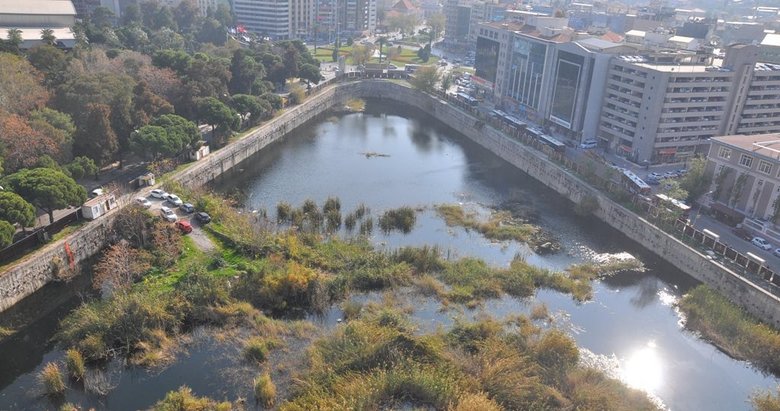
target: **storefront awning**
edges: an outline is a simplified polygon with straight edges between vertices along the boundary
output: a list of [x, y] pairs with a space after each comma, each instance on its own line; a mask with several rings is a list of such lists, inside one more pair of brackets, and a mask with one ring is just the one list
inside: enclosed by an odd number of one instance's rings
[[677, 150], [676, 148], [662, 148], [664, 149], [659, 149], [658, 154], [661, 155], [672, 155], [676, 154]]
[[620, 145], [619, 148], [622, 151], [626, 153], [631, 153], [633, 148], [625, 145]]

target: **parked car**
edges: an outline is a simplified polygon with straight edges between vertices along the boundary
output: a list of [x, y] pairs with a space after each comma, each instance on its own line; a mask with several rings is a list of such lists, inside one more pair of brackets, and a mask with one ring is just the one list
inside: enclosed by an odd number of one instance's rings
[[677, 175], [681, 177], [686, 175], [688, 172], [688, 170], [686, 169], [680, 169], [676, 170]]
[[651, 179], [658, 180], [662, 179], [663, 177], [660, 173], [654, 172], [652, 172], [646, 175], [647, 179]]
[[150, 192], [150, 194], [153, 198], [162, 199], [166, 199], [168, 195], [168, 193], [163, 190], [159, 189], [155, 189]]
[[199, 212], [195, 214], [195, 217], [199, 223], [205, 224], [210, 223], [211, 219], [210, 215], [205, 212]]
[[589, 149], [596, 148], [597, 146], [597, 141], [593, 139], [588, 139], [584, 141], [580, 144], [580, 148], [585, 149]]
[[100, 196], [104, 194], [104, 192], [103, 188], [94, 188], [90, 193], [90, 198], [94, 198]]
[[659, 185], [661, 181], [655, 178], [649, 178], [649, 177], [644, 180], [648, 185]]
[[195, 209], [193, 205], [190, 203], [184, 203], [178, 208], [188, 214], [193, 213]]
[[173, 222], [177, 221], [178, 217], [177, 216], [173, 210], [167, 207], [163, 206], [160, 210], [161, 214], [161, 217], [167, 221], [172, 222]]
[[774, 255], [780, 257], [780, 248], [776, 248], [773, 252]]
[[676, 171], [668, 171], [663, 174], [663, 178], [674, 178], [678, 177], [678, 175]]
[[146, 209], [150, 208], [152, 205], [150, 201], [147, 198], [143, 197], [139, 197], [135, 199], [136, 204]]
[[761, 237], [754, 237], [751, 241], [752, 244], [762, 249], [767, 250], [771, 250], [772, 246], [768, 241]]
[[176, 223], [176, 227], [184, 234], [186, 234], [191, 233], [193, 229], [191, 223], [185, 220], [181, 220]]
[[169, 193], [166, 199], [169, 203], [177, 207], [181, 206], [184, 202], [176, 195], [171, 193], [170, 195]]

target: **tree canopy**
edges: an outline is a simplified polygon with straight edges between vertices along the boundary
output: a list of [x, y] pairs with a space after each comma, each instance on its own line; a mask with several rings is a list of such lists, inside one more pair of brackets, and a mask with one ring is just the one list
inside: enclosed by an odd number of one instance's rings
[[71, 206], [79, 206], [86, 200], [86, 190], [61, 171], [49, 168], [37, 168], [33, 169], [23, 169], [2, 179], [3, 186], [17, 194], [45, 212], [49, 215], [50, 223], [54, 223], [53, 212], [58, 209], [62, 209]]
[[5, 221], [13, 224], [17, 224], [21, 227], [29, 227], [33, 225], [35, 220], [35, 208], [21, 197], [17, 194], [9, 191], [0, 191], [0, 221]]

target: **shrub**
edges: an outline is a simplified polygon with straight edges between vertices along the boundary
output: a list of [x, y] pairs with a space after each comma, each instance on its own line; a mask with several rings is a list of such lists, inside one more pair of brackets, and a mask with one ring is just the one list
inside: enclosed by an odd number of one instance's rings
[[255, 379], [254, 384], [254, 391], [257, 401], [267, 408], [273, 407], [276, 396], [276, 387], [268, 373], [264, 373]]
[[448, 411], [503, 411], [503, 408], [495, 402], [489, 398], [483, 393], [470, 393], [461, 396], [457, 401], [456, 405], [449, 408]]
[[336, 209], [332, 209], [325, 213], [327, 231], [334, 232], [338, 230], [341, 226], [341, 213]]
[[228, 402], [219, 403], [207, 397], [195, 397], [189, 387], [183, 386], [176, 391], [172, 391], [166, 394], [165, 398], [154, 405], [153, 410], [158, 411], [198, 411], [202, 410], [225, 411], [229, 411], [233, 409], [232, 405]]
[[394, 230], [399, 230], [405, 233], [411, 232], [416, 222], [416, 215], [414, 210], [409, 207], [403, 207], [386, 211], [379, 219], [379, 226], [386, 234]]
[[341, 204], [339, 198], [335, 197], [328, 197], [323, 207], [323, 213], [326, 214], [331, 211], [339, 211], [340, 213], [341, 208]]
[[359, 231], [361, 235], [365, 235], [367, 236], [372, 234], [373, 228], [373, 218], [369, 217], [362, 222], [361, 221], [360, 229]]
[[66, 387], [59, 367], [56, 363], [48, 362], [38, 376], [39, 381], [43, 387], [44, 393], [51, 396], [58, 396], [64, 393]]
[[277, 222], [282, 223], [290, 221], [292, 214], [292, 207], [289, 203], [285, 202], [279, 202], [277, 205]]
[[345, 320], [350, 320], [359, 318], [362, 308], [363, 310], [363, 305], [359, 302], [354, 301], [350, 300], [342, 303], [341, 308], [343, 312]]
[[294, 85], [290, 87], [289, 100], [290, 104], [295, 105], [302, 103], [305, 100], [306, 94], [305, 90], [301, 86], [297, 85]]
[[73, 378], [77, 380], [83, 380], [85, 375], [86, 370], [85, 365], [84, 358], [78, 350], [72, 349], [67, 349], [65, 357], [65, 365], [69, 375]]
[[244, 357], [251, 361], [260, 362], [264, 362], [268, 356], [269, 351], [265, 341], [260, 338], [252, 338], [246, 343], [243, 351]]
[[359, 220], [363, 218], [369, 214], [370, 212], [370, 208], [365, 205], [364, 203], [360, 203], [354, 212], [355, 217]]
[[353, 231], [355, 227], [357, 222], [357, 218], [354, 213], [349, 213], [344, 219], [344, 225], [346, 229], [349, 233]]

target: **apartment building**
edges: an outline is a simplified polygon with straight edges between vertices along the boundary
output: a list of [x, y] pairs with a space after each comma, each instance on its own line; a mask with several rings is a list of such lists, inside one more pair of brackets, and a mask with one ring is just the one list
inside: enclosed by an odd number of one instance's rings
[[696, 154], [706, 154], [711, 137], [740, 133], [780, 131], [780, 118], [776, 118], [773, 109], [780, 104], [780, 93], [775, 90], [777, 77], [769, 70], [773, 65], [757, 63], [757, 46], [736, 45], [729, 47], [723, 60], [707, 54], [679, 53], [659, 53], [640, 56], [621, 56], [613, 58], [608, 70], [607, 89], [603, 100], [599, 135], [605, 146], [637, 163], [684, 162]]
[[708, 154], [708, 170], [713, 176], [709, 206], [716, 215], [725, 220], [734, 223], [740, 222], [745, 217], [744, 226], [776, 243], [780, 243], [780, 230], [772, 224], [780, 220], [780, 133], [754, 135], [733, 135], [713, 138]]

